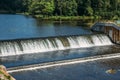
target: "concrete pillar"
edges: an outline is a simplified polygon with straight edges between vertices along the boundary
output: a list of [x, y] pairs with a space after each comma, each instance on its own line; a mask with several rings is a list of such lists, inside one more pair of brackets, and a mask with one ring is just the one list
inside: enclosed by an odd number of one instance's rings
[[113, 26], [113, 40], [115, 43], [115, 28]]
[[112, 26], [112, 39], [114, 42], [114, 28]]
[[107, 33], [107, 26], [104, 26], [104, 33], [108, 34]]
[[114, 27], [114, 29], [115, 35], [114, 33], [115, 39], [115, 43], [116, 41], [116, 29]]
[[117, 30], [117, 42], [119, 42], [119, 30]]
[[119, 32], [119, 37], [118, 35], [119, 39], [119, 43], [120, 41], [120, 29]]

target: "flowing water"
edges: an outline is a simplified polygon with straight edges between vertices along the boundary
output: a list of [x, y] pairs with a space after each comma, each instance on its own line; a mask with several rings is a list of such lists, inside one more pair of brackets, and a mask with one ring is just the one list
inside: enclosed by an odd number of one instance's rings
[[[119, 68], [120, 62], [119, 64], [120, 58], [119, 60], [120, 54], [120, 46], [112, 43], [108, 36], [102, 33], [95, 33], [91, 32], [90, 28], [86, 27], [83, 27], [78, 24], [79, 22], [82, 26], [82, 22], [78, 21], [68, 22], [63, 22], [61, 23], [53, 21], [49, 22], [49, 21], [42, 22], [44, 21], [37, 20], [33, 18], [28, 16], [18, 15], [8, 15], [1, 14], [0, 17], [0, 33], [1, 31], [0, 38], [0, 64], [2, 64], [6, 66], [9, 73], [14, 76], [17, 80], [81, 80], [113, 80], [119, 80], [120, 78], [118, 75], [120, 75]], [[107, 69], [111, 69], [109, 68], [115, 68], [117, 73], [112, 75], [107, 73], [106, 74]]]
[[58, 37], [51, 38], [37, 39], [23, 40], [19, 40], [5, 41], [1, 41], [0, 44], [0, 54], [1, 52], [0, 56], [8, 56], [13, 55], [28, 54], [33, 53], [46, 52], [58, 50], [62, 50], [76, 48], [85, 48], [90, 47], [101, 46], [112, 45], [112, 43], [108, 37], [106, 35], [102, 34], [94, 34], [96, 35], [82, 36], [76, 36], [64, 37], [60, 37], [56, 38]]
[[[17, 72], [11, 74], [18, 80], [40, 80], [38, 79], [45, 80], [119, 80], [120, 78], [120, 58], [113, 58], [115, 59], [99, 60], [90, 62], [80, 63], [68, 65], [64, 65], [45, 68], [32, 70], [26, 71]], [[113, 68], [117, 71], [116, 72], [115, 74], [109, 74], [105, 72], [110, 69]], [[33, 77], [30, 77], [31, 76]]]

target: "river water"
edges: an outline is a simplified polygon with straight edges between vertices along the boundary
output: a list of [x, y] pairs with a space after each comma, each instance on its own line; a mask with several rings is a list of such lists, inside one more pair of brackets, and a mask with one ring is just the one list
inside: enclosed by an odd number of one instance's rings
[[[18, 80], [40, 80], [38, 79], [43, 80], [119, 80], [120, 78], [120, 58], [115, 58], [117, 59], [113, 59], [103, 60], [91, 62], [81, 63], [69, 65], [61, 66], [53, 67], [42, 69], [33, 70], [28, 71], [24, 71], [16, 73], [12, 73], [13, 76]], [[109, 74], [105, 72], [110, 69], [113, 68], [116, 70], [116, 73], [112, 74]]]
[[42, 37], [55, 36], [70, 35], [74, 35], [89, 34], [91, 33], [91, 31], [80, 26], [78, 26], [79, 24], [79, 22], [73, 22], [75, 21], [69, 22], [64, 22], [60, 23], [56, 21], [43, 21], [34, 19], [34, 18], [21, 15], [10, 15], [6, 14], [8, 15], [3, 14], [3, 16], [1, 13], [0, 18], [0, 32], [1, 32], [0, 36], [0, 40], [16, 39], [21, 38], [19, 39], [23, 38], [27, 38]]
[[[22, 41], [22, 39], [41, 38], [45, 37], [46, 40], [48, 36], [49, 37], [70, 36], [70, 35], [74, 38], [73, 34], [74, 35], [89, 35], [93, 33], [90, 29], [89, 27], [85, 26], [83, 27], [84, 22], [78, 21], [69, 21], [60, 23], [59, 21], [45, 21], [37, 20], [29, 16], [18, 15], [0, 14], [0, 46], [1, 44], [0, 51], [0, 56], [2, 52], [2, 49], [4, 53], [4, 50], [9, 53], [9, 51], [7, 50], [13, 51], [10, 49], [16, 49], [16, 48], [11, 40], [17, 39], [18, 41], [14, 42], [18, 44], [19, 41]], [[119, 75], [120, 75], [119, 69], [120, 63], [119, 64], [120, 59], [118, 58], [116, 59], [110, 59], [95, 61], [90, 62], [86, 63], [80, 63], [69, 65], [65, 65], [54, 67], [47, 68], [34, 70], [11, 73], [12, 76], [16, 78], [16, 80], [118, 80], [120, 79]], [[60, 50], [45, 52], [41, 52], [29, 54], [16, 55], [12, 56], [0, 57], [0, 64], [4, 65], [8, 68], [12, 68], [21, 66], [25, 66], [30, 65], [39, 64], [57, 61], [68, 60], [80, 58], [84, 58], [101, 55], [106, 55], [120, 53], [120, 45], [111, 44], [109, 45], [105, 45], [89, 47], [79, 48], [73, 49], [73, 48], [65, 50]], [[66, 39], [63, 41], [65, 47], [68, 44], [64, 43], [65, 40], [68, 43], [70, 39], [71, 41], [71, 45], [74, 45], [74, 41], [72, 41], [71, 38], [66, 37], [60, 40]], [[106, 70], [110, 69], [113, 68], [117, 70], [117, 73], [113, 74], [110, 74], [106, 73]], [[28, 47], [32, 45], [35, 47], [36, 46], [32, 43], [28, 45], [29, 41], [25, 41], [27, 45], [27, 47]], [[104, 40], [104, 39], [98, 36], [97, 37], [98, 41]], [[10, 44], [13, 48], [8, 47]], [[9, 42], [4, 42], [4, 40], [6, 40]], [[53, 40], [51, 38], [49, 42]], [[81, 44], [84, 46], [85, 43]], [[87, 42], [87, 41], [88, 40], [84, 41]], [[95, 42], [97, 42], [96, 39]], [[1, 45], [4, 44], [3, 46]], [[17, 50], [12, 50], [15, 51]]]

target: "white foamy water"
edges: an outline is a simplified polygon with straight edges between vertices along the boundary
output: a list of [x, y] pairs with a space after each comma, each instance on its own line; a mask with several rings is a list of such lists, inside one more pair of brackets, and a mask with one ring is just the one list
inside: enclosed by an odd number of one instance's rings
[[58, 50], [62, 50], [76, 48], [83, 48], [90, 47], [99, 46], [112, 45], [112, 43], [108, 37], [109, 36], [107, 36], [103, 34], [97, 34], [97, 35], [81, 36], [73, 36], [65, 37], [57, 38], [59, 37], [53, 38], [37, 39], [26, 40], [12, 41], [1, 41], [0, 44], [0, 56], [9, 56], [13, 55], [28, 54], [34, 53], [45, 52]]

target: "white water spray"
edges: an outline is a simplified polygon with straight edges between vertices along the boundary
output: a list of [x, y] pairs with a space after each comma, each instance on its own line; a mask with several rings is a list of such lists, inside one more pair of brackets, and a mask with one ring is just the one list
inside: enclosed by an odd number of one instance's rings
[[38, 39], [25, 40], [13, 41], [1, 41], [0, 44], [0, 56], [9, 56], [14, 55], [27, 54], [34, 53], [45, 52], [58, 50], [62, 50], [76, 48], [90, 47], [99, 46], [112, 45], [112, 43], [108, 37], [109, 36], [107, 36], [103, 34], [96, 34], [98, 35], [82, 36], [77, 36], [65, 37], [57, 38], [59, 37], [54, 38]]

